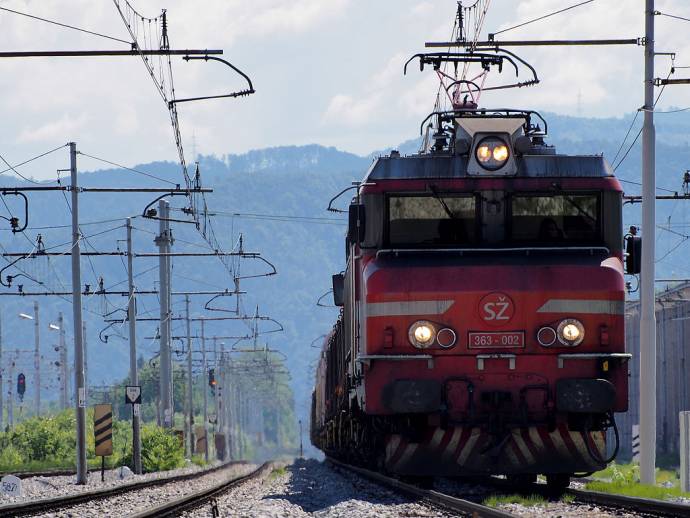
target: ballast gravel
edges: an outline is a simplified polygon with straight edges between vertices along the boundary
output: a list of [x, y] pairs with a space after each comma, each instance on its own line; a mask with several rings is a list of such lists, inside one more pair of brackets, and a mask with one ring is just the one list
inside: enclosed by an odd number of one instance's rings
[[[298, 460], [285, 468], [270, 470], [265, 477], [247, 482], [216, 499], [218, 517], [276, 517], [293, 518], [309, 516], [341, 518], [375, 517], [392, 518], [396, 517], [425, 518], [453, 516], [423, 504], [414, 502], [394, 492], [349, 473], [339, 472], [316, 460]], [[206, 505], [180, 515], [189, 518], [213, 517], [211, 504]]]
[[101, 470], [88, 472], [88, 483], [84, 485], [75, 485], [75, 475], [64, 476], [32, 477], [22, 479], [22, 495], [17, 497], [9, 497], [0, 493], [0, 505], [9, 504], [48, 498], [62, 497], [86, 491], [91, 491], [144, 480], [163, 478], [197, 472], [206, 469], [195, 465], [173, 470], [152, 473], [141, 475], [132, 475], [124, 479], [119, 479], [118, 470], [105, 470], [104, 482], [101, 482]]
[[54, 518], [111, 517], [122, 517], [149, 509], [167, 502], [218, 484], [228, 479], [246, 474], [256, 469], [256, 465], [246, 464], [236, 464], [224, 469], [205, 474], [198, 468], [188, 468], [147, 475], [131, 477], [125, 481], [121, 481], [113, 475], [111, 480], [106, 479], [105, 483], [101, 483], [99, 474], [97, 483], [90, 483], [86, 487], [74, 485], [73, 477], [68, 477], [71, 481], [72, 486], [66, 485], [62, 487], [67, 489], [62, 495], [69, 494], [69, 489], [76, 487], [91, 491], [101, 489], [105, 486], [113, 486], [123, 482], [130, 483], [148, 478], [164, 478], [169, 476], [194, 472], [199, 472], [199, 476], [188, 480], [135, 490], [108, 498], [96, 500], [83, 504], [34, 516], [40, 516]]

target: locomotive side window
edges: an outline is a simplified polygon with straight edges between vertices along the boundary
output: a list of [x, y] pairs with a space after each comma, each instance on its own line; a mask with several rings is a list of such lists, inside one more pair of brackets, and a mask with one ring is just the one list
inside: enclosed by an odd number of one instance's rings
[[591, 244], [601, 242], [600, 206], [598, 194], [574, 194], [569, 195], [541, 196], [537, 195], [521, 196], [516, 195], [512, 196], [510, 230], [511, 240], [515, 243], [533, 243], [561, 245], [568, 244]]
[[389, 211], [388, 240], [390, 245], [430, 245], [451, 246], [473, 244], [476, 239], [476, 203], [474, 197], [466, 196], [452, 196], [440, 195], [410, 196], [389, 196]]

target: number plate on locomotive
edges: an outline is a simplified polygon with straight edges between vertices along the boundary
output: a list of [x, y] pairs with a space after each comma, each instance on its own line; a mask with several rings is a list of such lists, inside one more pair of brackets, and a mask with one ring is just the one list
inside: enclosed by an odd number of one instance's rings
[[468, 343], [470, 348], [521, 348], [525, 347], [524, 332], [520, 331], [514, 332], [469, 332], [469, 338]]

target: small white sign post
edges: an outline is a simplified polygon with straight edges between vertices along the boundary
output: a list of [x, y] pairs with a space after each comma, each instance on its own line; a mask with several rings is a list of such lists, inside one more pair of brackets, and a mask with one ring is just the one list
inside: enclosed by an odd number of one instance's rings
[[0, 492], [5, 495], [14, 497], [22, 495], [21, 481], [18, 477], [11, 475], [7, 475], [0, 479]]
[[638, 464], [639, 464], [640, 460], [640, 439], [639, 424], [632, 424], [632, 462]]
[[141, 404], [141, 386], [126, 386], [126, 403], [131, 404]]

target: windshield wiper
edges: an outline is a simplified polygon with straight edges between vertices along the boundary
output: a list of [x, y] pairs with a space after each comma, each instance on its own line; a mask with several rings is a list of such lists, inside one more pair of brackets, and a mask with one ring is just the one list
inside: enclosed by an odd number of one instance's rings
[[434, 198], [439, 202], [446, 213], [450, 219], [455, 220], [459, 220], [462, 218], [457, 217], [450, 209], [443, 198], [439, 194], [435, 186], [433, 185], [427, 185], [432, 194]]

